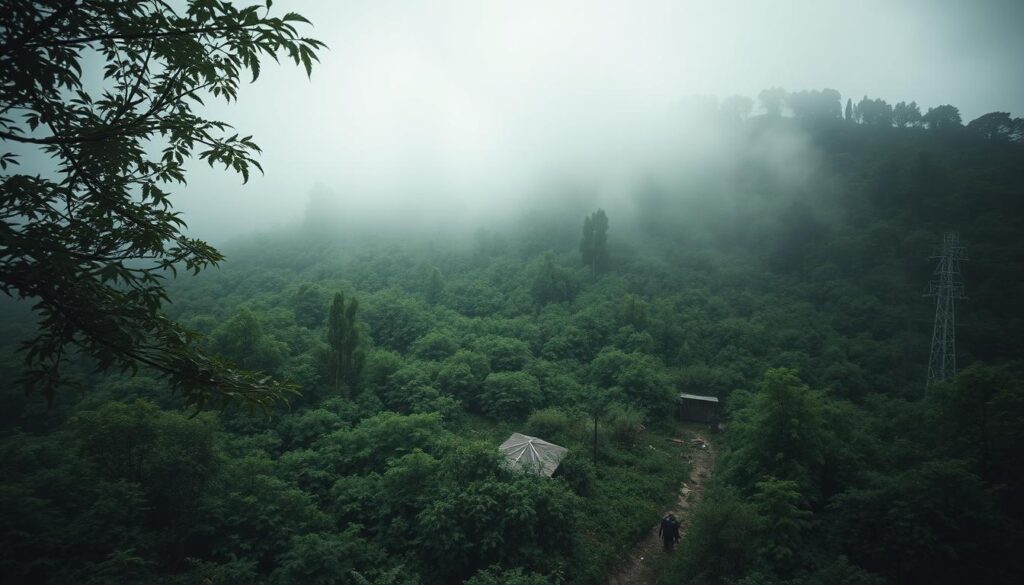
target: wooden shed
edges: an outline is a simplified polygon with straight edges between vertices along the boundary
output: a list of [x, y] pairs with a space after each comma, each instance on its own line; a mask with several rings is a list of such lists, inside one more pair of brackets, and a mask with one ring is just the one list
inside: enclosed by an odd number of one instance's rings
[[718, 397], [697, 395], [685, 393], [680, 393], [678, 400], [678, 411], [680, 420], [716, 424], [719, 419], [719, 402]]

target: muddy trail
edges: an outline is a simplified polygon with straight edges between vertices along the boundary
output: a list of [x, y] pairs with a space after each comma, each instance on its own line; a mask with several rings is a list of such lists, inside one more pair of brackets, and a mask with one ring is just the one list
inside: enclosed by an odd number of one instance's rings
[[[680, 522], [680, 536], [684, 538], [691, 524], [692, 510], [702, 497], [706, 484], [710, 480], [715, 460], [715, 450], [706, 429], [696, 429], [684, 427], [679, 438], [688, 448], [687, 454], [691, 469], [689, 478], [681, 484], [677, 500], [673, 506], [662, 511], [659, 520], [671, 511]], [[656, 585], [659, 581], [659, 570], [668, 553], [663, 550], [657, 522], [649, 531], [647, 536], [634, 547], [627, 562], [608, 577], [608, 585]], [[680, 543], [672, 554], [680, 554]]]

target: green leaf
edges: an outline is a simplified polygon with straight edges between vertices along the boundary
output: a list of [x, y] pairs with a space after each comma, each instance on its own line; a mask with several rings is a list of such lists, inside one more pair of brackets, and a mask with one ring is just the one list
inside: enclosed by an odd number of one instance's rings
[[303, 22], [301, 23], [312, 24], [306, 18], [299, 14], [293, 12], [289, 12], [282, 17], [282, 21], [287, 22], [294, 21]]

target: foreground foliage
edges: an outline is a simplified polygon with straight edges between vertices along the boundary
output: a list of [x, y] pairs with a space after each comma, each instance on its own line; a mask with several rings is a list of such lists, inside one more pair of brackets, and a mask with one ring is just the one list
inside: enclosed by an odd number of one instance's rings
[[[0, 39], [0, 115], [0, 137], [11, 150], [0, 155], [0, 292], [30, 300], [39, 319], [39, 334], [26, 342], [26, 388], [40, 390], [52, 401], [61, 383], [64, 358], [73, 351], [91, 356], [100, 369], [145, 367], [161, 374], [195, 406], [241, 399], [263, 406], [286, 397], [290, 389], [265, 376], [239, 369], [194, 345], [194, 334], [166, 317], [160, 308], [168, 299], [163, 280], [180, 269], [195, 273], [222, 260], [223, 255], [205, 242], [184, 235], [185, 224], [171, 204], [171, 185], [186, 183], [185, 164], [194, 157], [239, 173], [247, 182], [251, 168], [260, 169], [253, 137], [238, 134], [226, 123], [201, 116], [204, 96], [234, 101], [244, 71], [258, 78], [261, 58], [286, 55], [309, 71], [322, 42], [302, 37], [295, 25], [309, 22], [295, 13], [271, 17], [270, 5], [241, 8], [220, 0], [192, 0], [179, 7], [147, 0], [79, 2], [51, 1], [5, 3]], [[89, 82], [90, 58], [102, 60], [102, 83]], [[29, 165], [26, 174], [12, 172], [23, 157]], [[153, 155], [152, 143], [160, 144], [160, 154]]]

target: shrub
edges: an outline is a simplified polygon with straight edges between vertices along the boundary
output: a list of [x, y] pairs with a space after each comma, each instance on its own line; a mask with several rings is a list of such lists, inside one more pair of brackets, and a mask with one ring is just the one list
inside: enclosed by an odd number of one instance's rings
[[491, 374], [486, 378], [480, 400], [480, 408], [486, 414], [492, 417], [502, 419], [523, 417], [541, 402], [541, 395], [539, 383], [535, 377], [523, 372], [497, 372]]
[[568, 439], [572, 422], [568, 414], [558, 408], [546, 408], [533, 412], [529, 417], [526, 424], [527, 433], [555, 443], [563, 443]]
[[479, 352], [489, 356], [491, 371], [511, 371], [522, 370], [533, 356], [529, 346], [526, 342], [513, 338], [491, 335], [480, 338], [475, 345], [475, 349]]
[[610, 431], [613, 440], [622, 445], [631, 445], [635, 443], [643, 429], [643, 416], [641, 412], [629, 406], [613, 405], [606, 413], [604, 423]]
[[411, 347], [412, 354], [416, 357], [426, 360], [439, 361], [444, 360], [454, 354], [458, 349], [458, 343], [450, 331], [432, 331], [421, 337], [414, 342]]
[[464, 585], [547, 585], [549, 582], [544, 576], [532, 573], [523, 573], [522, 569], [501, 570], [499, 566], [495, 565], [477, 573], [471, 578], [464, 583]]
[[596, 470], [590, 458], [590, 453], [585, 450], [571, 450], [562, 460], [557, 472], [558, 476], [566, 481], [576, 495], [587, 497], [592, 494], [596, 478]]

